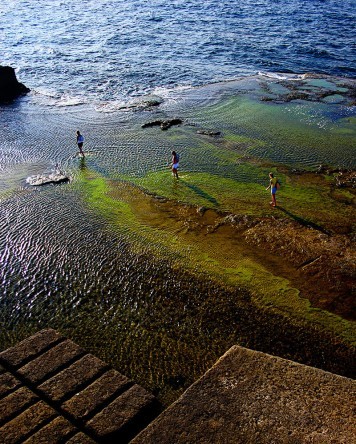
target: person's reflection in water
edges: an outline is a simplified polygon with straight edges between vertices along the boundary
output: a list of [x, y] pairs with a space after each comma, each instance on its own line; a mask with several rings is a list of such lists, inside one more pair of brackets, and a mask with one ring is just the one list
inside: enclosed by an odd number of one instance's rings
[[79, 166], [79, 170], [81, 171], [85, 171], [87, 168], [85, 161], [85, 157], [81, 157], [80, 159]]

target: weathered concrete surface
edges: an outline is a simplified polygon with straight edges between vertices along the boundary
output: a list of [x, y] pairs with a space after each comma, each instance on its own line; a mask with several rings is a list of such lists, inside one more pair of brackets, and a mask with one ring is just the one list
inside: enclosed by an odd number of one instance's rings
[[15, 389], [21, 385], [21, 381], [20, 381], [14, 377], [11, 373], [6, 372], [0, 375], [0, 397], [5, 396], [12, 390]]
[[65, 411], [80, 419], [84, 419], [89, 416], [92, 411], [99, 411], [101, 405], [105, 405], [109, 399], [120, 393], [122, 393], [132, 386], [132, 382], [127, 378], [114, 370], [110, 370], [105, 373], [98, 379], [97, 379], [90, 385], [64, 403], [62, 406]]
[[0, 443], [12, 444], [23, 442], [27, 444], [50, 443], [70, 443], [75, 444], [93, 443], [128, 442], [158, 414], [158, 403], [154, 396], [122, 375], [102, 361], [52, 329], [42, 331], [0, 354]]
[[355, 408], [356, 404], [356, 386], [353, 380], [262, 353], [234, 346], [199, 380], [194, 384], [171, 406], [133, 440], [131, 444], [145, 444], [234, 443], [252, 444], [261, 443], [343, 443], [348, 444], [356, 442]]
[[[104, 443], [160, 444], [219, 443], [269, 443], [356, 443], [355, 411], [356, 407], [356, 385], [353, 380], [262, 353], [236, 346], [231, 348], [203, 377], [187, 390], [183, 396], [157, 418], [157, 402], [151, 394], [69, 340], [52, 330], [44, 330], [0, 354], [0, 443], [12, 444], [65, 443], [77, 444]], [[138, 434], [152, 420], [147, 428]]]
[[[133, 419], [146, 424], [152, 419], [151, 410], [154, 397], [141, 387], [137, 385], [135, 385], [118, 397], [91, 419], [87, 424], [88, 428], [98, 437], [111, 442], [115, 442], [115, 438], [120, 438], [122, 442], [127, 440], [132, 434], [130, 430]], [[117, 433], [118, 428], [120, 431], [120, 437]]]
[[0, 443], [14, 444], [22, 441], [24, 437], [36, 432], [36, 429], [47, 424], [57, 417], [56, 411], [43, 401], [40, 401], [30, 406], [23, 412], [16, 416], [11, 420], [5, 423], [0, 429]]
[[8, 364], [16, 368], [23, 365], [28, 361], [32, 359], [37, 355], [42, 353], [49, 348], [58, 342], [63, 341], [63, 337], [59, 333], [51, 329], [43, 330], [39, 332], [35, 335], [22, 341], [14, 347], [10, 348], [6, 350], [1, 353], [1, 358], [5, 360]]
[[70, 422], [63, 418], [64, 417], [59, 416], [47, 425], [43, 427], [36, 433], [31, 436], [25, 442], [25, 444], [37, 444], [41, 443], [45, 444], [52, 443], [58, 443], [65, 442], [66, 438], [74, 432], [77, 431], [75, 427]]
[[19, 414], [27, 407], [39, 400], [39, 398], [30, 390], [25, 387], [21, 387], [14, 392], [12, 392], [5, 397], [0, 400], [0, 415], [1, 421], [5, 422], [11, 419], [15, 414], [15, 416]]
[[75, 394], [81, 391], [81, 387], [86, 385], [94, 379], [96, 379], [97, 375], [107, 368], [106, 364], [92, 355], [88, 354], [43, 383], [39, 387], [40, 390], [54, 401], [60, 401], [71, 393]]

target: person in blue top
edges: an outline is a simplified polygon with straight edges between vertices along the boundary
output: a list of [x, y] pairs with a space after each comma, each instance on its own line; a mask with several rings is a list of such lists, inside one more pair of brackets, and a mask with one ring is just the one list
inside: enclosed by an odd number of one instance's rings
[[270, 183], [268, 187], [266, 189], [267, 191], [270, 187], [271, 189], [271, 196], [272, 200], [269, 204], [273, 206], [271, 207], [275, 207], [277, 206], [276, 199], [276, 194], [278, 186], [278, 180], [271, 171], [269, 174]]
[[83, 156], [81, 157], [85, 157], [83, 150], [84, 137], [80, 132], [78, 129], [76, 133], [76, 138], [79, 151], [79, 153]]
[[172, 171], [173, 175], [176, 179], [180, 178], [178, 177], [179, 159], [179, 154], [178, 154], [174, 151], [172, 151]]

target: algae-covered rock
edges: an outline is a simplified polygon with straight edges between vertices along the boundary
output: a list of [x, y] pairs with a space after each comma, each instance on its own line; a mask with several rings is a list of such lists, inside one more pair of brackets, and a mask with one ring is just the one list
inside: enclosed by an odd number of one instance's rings
[[221, 132], [219, 131], [200, 130], [199, 131], [198, 129], [197, 134], [211, 136], [209, 137], [220, 136], [221, 134]]

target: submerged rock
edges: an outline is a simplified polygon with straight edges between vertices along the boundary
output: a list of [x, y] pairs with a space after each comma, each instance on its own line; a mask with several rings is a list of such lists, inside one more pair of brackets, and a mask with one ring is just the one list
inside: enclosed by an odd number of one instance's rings
[[200, 130], [198, 130], [197, 133], [198, 134], [210, 136], [210, 137], [219, 136], [221, 135], [221, 132], [219, 131]]
[[347, 171], [340, 171], [335, 178], [336, 184], [337, 187], [342, 188], [356, 188], [356, 171], [349, 170]]
[[157, 98], [153, 97], [152, 98], [148, 98], [138, 101], [134, 101], [130, 103], [117, 107], [117, 109], [121, 110], [134, 111], [151, 110], [152, 108], [160, 106], [163, 102], [163, 99], [158, 97]]
[[27, 178], [26, 181], [29, 185], [34, 186], [40, 186], [52, 183], [56, 183], [55, 184], [67, 182], [69, 181], [69, 177], [61, 172], [57, 171], [58, 172], [51, 173], [47, 175], [34, 175]]
[[17, 80], [14, 68], [7, 66], [0, 66], [0, 102], [6, 103], [12, 101], [21, 95], [28, 93], [31, 90]]

